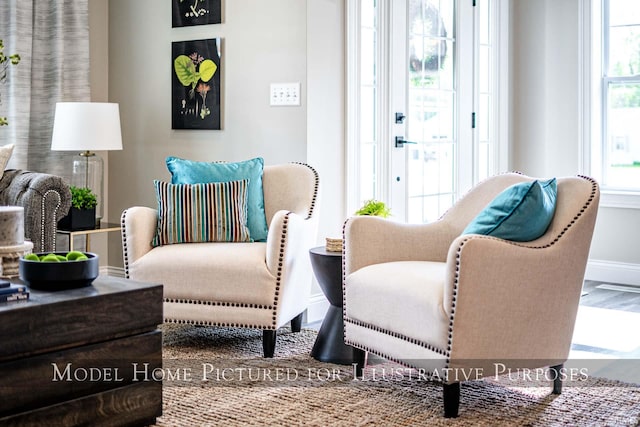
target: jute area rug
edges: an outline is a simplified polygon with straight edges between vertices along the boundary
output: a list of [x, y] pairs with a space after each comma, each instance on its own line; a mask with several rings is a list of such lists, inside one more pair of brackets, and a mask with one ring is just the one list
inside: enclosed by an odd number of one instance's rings
[[586, 378], [579, 385], [565, 386], [561, 395], [551, 395], [551, 383], [543, 381], [535, 386], [514, 386], [491, 380], [474, 381], [462, 383], [459, 418], [443, 419], [442, 390], [440, 383], [418, 381], [406, 375], [391, 375], [387, 377], [368, 368], [365, 372], [365, 381], [354, 381], [352, 367], [320, 362], [308, 356], [317, 334], [312, 329], [293, 334], [287, 329], [279, 329], [275, 357], [271, 359], [262, 359], [262, 335], [260, 331], [237, 329], [212, 328], [164, 324], [162, 328], [164, 337], [163, 370], [157, 374], [163, 376], [163, 415], [156, 421], [158, 426], [459, 426], [640, 426], [640, 390], [638, 386], [604, 379]]

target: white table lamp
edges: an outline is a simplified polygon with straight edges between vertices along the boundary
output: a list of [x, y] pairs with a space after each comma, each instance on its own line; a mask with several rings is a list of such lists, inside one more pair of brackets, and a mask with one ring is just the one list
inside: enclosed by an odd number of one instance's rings
[[96, 218], [98, 224], [103, 216], [104, 165], [103, 159], [93, 151], [122, 150], [122, 142], [119, 111], [119, 106], [115, 103], [81, 102], [58, 102], [56, 106], [51, 148], [54, 151], [75, 151], [80, 153], [73, 159], [73, 168], [70, 185], [89, 188], [97, 195]]

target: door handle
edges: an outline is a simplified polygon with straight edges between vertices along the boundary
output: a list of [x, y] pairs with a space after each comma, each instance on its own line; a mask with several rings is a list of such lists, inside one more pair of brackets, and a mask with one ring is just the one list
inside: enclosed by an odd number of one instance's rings
[[415, 142], [411, 141], [407, 141], [401, 136], [395, 136], [395, 146], [396, 148], [400, 148], [404, 147], [404, 144], [418, 144]]

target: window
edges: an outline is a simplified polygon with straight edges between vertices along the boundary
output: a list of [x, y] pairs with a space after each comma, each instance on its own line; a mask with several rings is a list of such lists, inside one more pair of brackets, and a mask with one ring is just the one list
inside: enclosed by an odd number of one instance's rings
[[640, 3], [636, 0], [603, 0], [601, 17], [602, 27], [601, 67], [601, 111], [602, 123], [599, 153], [591, 159], [601, 164], [592, 165], [592, 169], [600, 172], [599, 180], [604, 190], [623, 191], [640, 191], [640, 115]]

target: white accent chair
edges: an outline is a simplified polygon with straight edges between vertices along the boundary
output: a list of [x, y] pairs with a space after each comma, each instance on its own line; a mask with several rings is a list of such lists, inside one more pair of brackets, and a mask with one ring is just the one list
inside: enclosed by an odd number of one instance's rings
[[164, 322], [211, 326], [262, 329], [264, 357], [273, 357], [276, 343], [276, 330], [290, 321], [293, 332], [300, 332], [303, 313], [309, 301], [312, 273], [308, 250], [316, 243], [319, 178], [315, 170], [306, 164], [293, 163], [263, 167], [263, 189], [266, 218], [269, 226], [267, 242], [235, 243], [184, 243], [152, 247], [151, 242], [157, 227], [157, 210], [146, 207], [133, 207], [124, 211], [121, 218], [125, 277], [138, 281], [161, 283], [164, 287]]
[[[581, 176], [557, 179], [557, 203], [553, 219], [544, 235], [533, 241], [514, 242], [477, 234], [460, 235], [466, 225], [500, 192], [513, 184], [534, 179], [517, 173], [508, 173], [489, 178], [475, 187], [436, 222], [417, 225], [364, 216], [349, 218], [344, 225], [344, 262], [343, 275], [345, 342], [353, 346], [358, 375], [362, 375], [368, 352], [441, 377], [446, 372], [481, 374], [476, 378], [496, 375], [496, 363], [507, 368], [551, 368], [554, 394], [560, 394], [562, 375], [557, 375], [568, 357], [599, 201], [599, 187], [593, 179]], [[461, 379], [450, 376], [443, 379], [444, 417], [454, 417], [458, 414]]]

